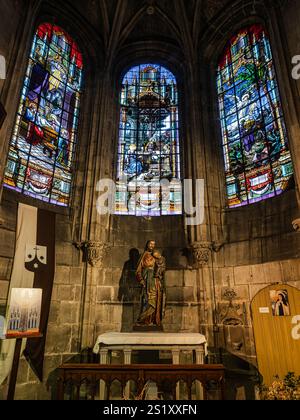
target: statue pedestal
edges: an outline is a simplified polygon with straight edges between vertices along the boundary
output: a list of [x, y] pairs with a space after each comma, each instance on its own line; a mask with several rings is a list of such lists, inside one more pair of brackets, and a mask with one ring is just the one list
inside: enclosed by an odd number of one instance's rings
[[142, 325], [134, 325], [133, 328], [133, 332], [163, 332], [163, 328], [162, 324], [161, 326], [154, 325], [152, 326]]
[[[207, 342], [205, 336], [195, 333], [167, 333], [154, 331], [150, 333], [146, 332], [118, 333], [116, 332], [106, 333], [99, 336], [94, 347], [93, 353], [100, 354], [100, 364], [110, 364], [112, 359], [112, 352], [119, 351], [123, 353], [123, 362], [126, 366], [132, 364], [132, 356], [133, 352], [140, 352], [152, 350], [170, 351], [172, 356], [172, 362], [175, 366], [180, 364], [180, 357], [182, 352], [192, 352], [193, 363], [199, 365], [204, 364], [204, 358], [207, 353]], [[197, 399], [202, 399], [202, 388], [199, 384], [196, 391]], [[100, 399], [105, 399], [105, 391], [102, 387], [100, 390]], [[178, 387], [178, 396], [179, 394], [179, 385]]]

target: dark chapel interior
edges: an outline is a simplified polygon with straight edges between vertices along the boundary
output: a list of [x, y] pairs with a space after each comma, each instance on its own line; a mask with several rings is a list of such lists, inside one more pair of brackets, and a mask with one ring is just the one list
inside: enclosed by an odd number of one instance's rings
[[271, 387], [275, 376], [300, 375], [300, 6], [299, 0], [0, 0], [0, 399], [33, 400], [88, 399], [258, 400], [271, 396], [261, 386]]

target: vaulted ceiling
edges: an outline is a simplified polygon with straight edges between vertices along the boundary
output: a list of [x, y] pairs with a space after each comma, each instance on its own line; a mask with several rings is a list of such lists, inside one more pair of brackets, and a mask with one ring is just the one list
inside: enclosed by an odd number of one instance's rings
[[88, 0], [84, 1], [80, 0], [76, 0], [71, 3], [100, 34], [103, 39], [106, 46], [109, 46], [112, 41], [111, 38], [118, 39], [119, 44], [159, 39], [174, 43], [179, 43], [182, 37], [188, 37], [191, 41], [196, 38], [207, 24], [222, 8], [227, 7], [233, 1], [227, 0]]
[[[216, 37], [213, 41], [214, 46], [224, 42], [224, 36], [229, 36], [234, 25], [238, 25], [240, 18], [246, 19], [250, 16], [263, 13], [269, 8], [275, 5], [280, 6], [290, 0], [57, 0], [54, 5], [60, 5], [63, 10], [67, 9], [84, 18], [84, 28], [89, 27], [102, 45], [101, 49], [105, 58], [106, 65], [112, 65], [114, 59], [122, 51], [123, 56], [131, 52], [134, 44], [141, 50], [147, 52], [152, 48], [158, 51], [154, 46], [159, 44], [164, 49], [165, 57], [171, 50], [179, 62], [185, 60], [190, 63], [195, 62], [199, 56], [199, 43], [208, 44], [207, 38]], [[49, 0], [38, 0], [50, 4], [54, 3]]]

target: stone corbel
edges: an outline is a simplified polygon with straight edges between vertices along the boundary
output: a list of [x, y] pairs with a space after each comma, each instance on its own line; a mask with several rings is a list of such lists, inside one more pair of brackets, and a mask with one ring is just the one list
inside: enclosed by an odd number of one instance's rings
[[201, 241], [203, 242], [198, 241], [200, 242], [194, 242], [191, 246], [191, 250], [193, 255], [194, 265], [198, 268], [200, 268], [207, 265], [209, 261], [212, 252], [214, 252], [218, 253], [225, 244], [224, 242], [209, 242]]
[[224, 242], [213, 242], [212, 245], [212, 250], [217, 253], [220, 251], [225, 244]]
[[88, 262], [92, 267], [96, 267], [97, 266], [101, 267], [105, 253], [109, 249], [109, 245], [103, 242], [93, 241], [87, 241], [85, 242], [78, 242], [74, 243], [74, 244], [76, 248], [85, 252], [86, 258]]
[[87, 259], [89, 263], [92, 267], [100, 266], [102, 263], [104, 255], [106, 248], [105, 244], [102, 242], [89, 241], [85, 243], [85, 247], [87, 251]]
[[207, 265], [209, 261], [212, 250], [212, 243], [210, 242], [194, 242], [191, 246], [192, 251], [193, 255], [194, 263], [197, 268], [201, 268]]
[[300, 218], [297, 219], [292, 222], [293, 227], [295, 231], [300, 233]]

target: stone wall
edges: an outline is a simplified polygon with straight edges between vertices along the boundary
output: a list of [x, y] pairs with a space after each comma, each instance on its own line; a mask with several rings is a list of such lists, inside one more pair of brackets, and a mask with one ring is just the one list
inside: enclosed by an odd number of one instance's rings
[[[169, 29], [171, 41], [164, 38], [159, 45], [156, 32], [153, 44], [148, 43], [153, 25], [145, 23], [145, 34], [141, 34], [141, 22], [137, 32], [125, 23], [130, 21], [128, 14], [137, 12], [139, 7], [114, 11], [110, 8], [106, 23], [100, 30], [94, 19], [101, 19], [101, 11], [94, 12], [91, 3], [86, 6], [87, 16], [83, 17], [67, 2], [56, 2], [57, 11], [45, 0], [45, 9], [33, 9], [26, 16], [26, 8], [19, 1], [14, 9], [11, 1], [0, 0], [0, 11], [4, 11], [9, 23], [6, 29], [0, 28], [0, 50], [7, 54], [20, 34], [19, 17], [25, 20], [23, 31], [28, 34], [40, 16], [59, 16], [72, 35], [75, 21], [78, 26], [87, 61], [91, 60], [87, 73], [82, 109], [81, 127], [73, 206], [71, 211], [57, 211], [56, 246], [56, 270], [46, 345], [44, 383], [40, 385], [25, 361], [21, 359], [16, 396], [21, 399], [48, 399], [54, 391], [55, 371], [62, 362], [73, 358], [86, 347], [92, 347], [98, 334], [109, 331], [130, 331], [139, 311], [140, 290], [136, 283], [129, 255], [131, 248], [142, 252], [147, 240], [155, 239], [159, 248], [165, 252], [168, 269], [166, 276], [167, 304], [164, 329], [169, 332], [201, 332], [208, 337], [211, 361], [219, 360], [220, 349], [241, 361], [256, 365], [255, 351], [249, 304], [257, 292], [271, 283], [288, 283], [300, 288], [300, 235], [293, 230], [292, 221], [299, 217], [298, 181], [300, 177], [299, 127], [297, 122], [299, 118], [297, 90], [285, 72], [290, 53], [297, 54], [298, 42], [297, 22], [300, 18], [300, 4], [295, 1], [288, 1], [283, 11], [270, 9], [269, 23], [273, 38], [289, 45], [289, 49], [275, 48], [280, 83], [283, 87], [283, 98], [295, 167], [296, 188], [279, 197], [241, 209], [227, 210], [225, 204], [224, 175], [217, 109], [212, 103], [215, 87], [209, 54], [205, 55], [195, 38], [193, 47], [186, 41], [187, 31], [182, 39]], [[145, 47], [152, 60], [156, 52], [162, 61], [177, 69], [184, 98], [182, 109], [182, 137], [184, 174], [188, 178], [205, 178], [206, 184], [205, 222], [200, 228], [186, 228], [182, 217], [157, 218], [101, 217], [96, 212], [96, 181], [104, 177], [113, 177], [118, 123], [117, 97], [115, 80], [116, 70], [130, 61], [145, 59]], [[4, 191], [0, 208], [0, 304], [3, 312], [6, 304], [14, 250], [18, 200], [42, 207], [41, 203]], [[27, 60], [22, 51], [28, 51], [31, 40], [23, 36], [19, 52], [14, 50], [15, 68], [12, 63], [10, 78], [0, 89], [0, 98], [9, 110], [5, 125], [1, 131], [1, 167], [5, 165], [6, 152], [12, 129], [18, 100], [15, 93], [20, 90]], [[238, 9], [244, 15], [243, 8], [237, 6], [230, 17], [226, 8], [213, 25], [208, 24], [207, 16], [200, 17], [204, 47], [212, 52], [226, 42], [221, 36], [240, 23]], [[106, 252], [101, 252], [99, 265], [92, 266], [88, 261], [85, 247], [92, 242], [107, 245]], [[193, 260], [191, 247], [194, 243], [205, 244], [207, 258], [202, 261]], [[109, 29], [105, 26], [116, 19], [104, 66], [102, 38], [108, 37]], [[225, 325], [229, 309], [236, 318], [237, 325]], [[178, 25], [182, 25], [181, 12], [176, 5], [175, 16]], [[87, 34], [85, 19], [93, 19], [92, 26]], [[222, 19], [227, 28], [225, 32], [220, 29]], [[2, 386], [0, 397], [4, 398], [6, 388]], [[143, 39], [142, 47], [137, 41], [140, 35]], [[186, 60], [194, 65], [181, 66]], [[213, 18], [213, 12], [210, 8], [209, 20]], [[280, 50], [288, 54], [282, 58]], [[129, 50], [127, 61], [123, 58]], [[186, 47], [178, 50], [178, 44]]]
[[[82, 327], [80, 320], [83, 316], [82, 310], [83, 290], [84, 279], [83, 275], [85, 266], [82, 262], [82, 255], [72, 242], [76, 240], [74, 224], [74, 215], [76, 211], [75, 197], [72, 211], [57, 209], [32, 199], [4, 189], [1, 193], [0, 220], [0, 316], [5, 314], [14, 253], [18, 202], [56, 211], [56, 271], [53, 290], [46, 344], [44, 371], [44, 383], [40, 384], [25, 359], [21, 358], [16, 391], [16, 399], [48, 399], [55, 395], [55, 371], [59, 365], [79, 354], [81, 349]], [[0, 99], [8, 113], [5, 123], [0, 132], [0, 166], [1, 178], [5, 166], [8, 146], [15, 120], [15, 114], [19, 101], [18, 93], [22, 86], [24, 74], [28, 61], [27, 53], [30, 49], [32, 40], [31, 34], [36, 26], [45, 15], [49, 18], [48, 2], [22, 1], [4, 1], [0, 2], [1, 15], [5, 16], [6, 25], [1, 25], [0, 32], [0, 53], [5, 54], [8, 64], [8, 77], [0, 86]], [[80, 144], [82, 148], [81, 161], [77, 163], [76, 196], [80, 203], [84, 181], [82, 173], [85, 173], [85, 159], [86, 149], [84, 141], [84, 134]], [[82, 118], [91, 114], [89, 102], [83, 102]], [[91, 53], [90, 63], [86, 67], [86, 85], [88, 85], [93, 58]], [[7, 383], [0, 387], [0, 399], [4, 399], [7, 391]], [[71, 22], [78, 29], [81, 25], [76, 23], [76, 17], [70, 16]], [[90, 121], [86, 117], [81, 129], [85, 131]], [[40, 3], [45, 3], [44, 9], [38, 7]], [[84, 37], [86, 32], [82, 29], [79, 33]], [[61, 10], [56, 15], [62, 16]]]
[[[80, 347], [80, 311], [82, 304], [82, 277], [83, 271], [80, 252], [72, 245], [71, 234], [71, 224], [67, 216], [57, 215], [56, 234], [57, 241], [56, 250], [56, 270], [48, 328], [46, 345], [44, 371], [44, 383], [40, 384], [23, 357], [21, 360], [16, 391], [16, 399], [48, 399], [54, 390], [53, 385], [55, 381], [55, 370], [62, 363], [78, 354]], [[5, 308], [13, 259], [14, 249], [17, 212], [17, 204], [6, 200], [1, 204], [1, 217], [3, 221], [0, 233], [1, 237], [0, 246], [0, 297], [1, 313], [5, 313]], [[0, 397], [4, 398], [6, 387], [0, 387]]]

